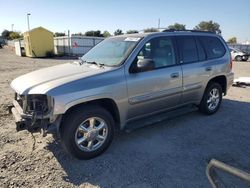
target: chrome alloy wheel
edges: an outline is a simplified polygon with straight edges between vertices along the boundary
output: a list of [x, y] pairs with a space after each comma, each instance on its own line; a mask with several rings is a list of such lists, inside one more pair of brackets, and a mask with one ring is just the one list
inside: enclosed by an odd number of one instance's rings
[[212, 111], [216, 109], [220, 101], [220, 97], [219, 90], [217, 88], [213, 88], [210, 92], [208, 96], [207, 102], [208, 108], [208, 109]]
[[90, 117], [81, 123], [78, 127], [75, 134], [75, 142], [76, 144], [79, 148], [80, 149], [84, 151], [91, 152], [96, 150], [102, 146], [106, 139], [108, 134], [108, 127], [105, 121], [102, 119], [98, 117]]

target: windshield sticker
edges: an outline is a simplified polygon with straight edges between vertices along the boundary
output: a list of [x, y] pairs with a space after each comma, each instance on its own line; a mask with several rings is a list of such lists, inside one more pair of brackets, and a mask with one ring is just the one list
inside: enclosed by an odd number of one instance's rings
[[140, 38], [135, 38], [129, 37], [124, 40], [125, 41], [129, 41], [136, 42], [140, 40]]

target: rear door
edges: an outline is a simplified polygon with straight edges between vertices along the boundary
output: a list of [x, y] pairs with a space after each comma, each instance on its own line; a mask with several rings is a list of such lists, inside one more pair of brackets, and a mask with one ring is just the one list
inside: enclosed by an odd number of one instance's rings
[[181, 61], [180, 61], [183, 72], [183, 90], [182, 103], [194, 102], [198, 104], [202, 98], [205, 89], [209, 80], [214, 77], [221, 74], [226, 67], [224, 66], [228, 64], [228, 57], [224, 55], [227, 53], [225, 47], [220, 39], [214, 35], [208, 36], [210, 35], [204, 35], [194, 36], [188, 35], [190, 36], [178, 36], [177, 38]]
[[157, 37], [147, 41], [139, 52], [131, 65], [137, 64], [138, 59], [153, 59], [155, 66], [154, 70], [146, 71], [144, 72], [132, 73], [128, 71], [126, 74], [127, 83], [129, 108], [128, 113], [128, 119], [147, 114], [152, 113], [159, 111], [163, 109], [170, 108], [176, 106], [180, 101], [182, 90], [182, 75], [181, 66], [177, 63], [176, 58], [175, 42], [173, 37]]
[[199, 102], [203, 95], [204, 87], [206, 84], [210, 76], [210, 72], [212, 68], [210, 64], [206, 59], [206, 55], [204, 49], [196, 38], [196, 37], [190, 35], [188, 36], [176, 36], [177, 40], [180, 58], [180, 63], [182, 68], [183, 74], [183, 93], [181, 101], [182, 104], [193, 102]]

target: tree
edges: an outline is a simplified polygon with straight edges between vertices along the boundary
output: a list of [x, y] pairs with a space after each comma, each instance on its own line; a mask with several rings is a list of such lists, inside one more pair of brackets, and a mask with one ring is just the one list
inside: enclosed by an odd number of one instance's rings
[[90, 31], [85, 32], [85, 36], [92, 36], [99, 37], [103, 37], [103, 35], [102, 35], [100, 30], [95, 30], [97, 31], [92, 30]]
[[23, 37], [21, 33], [20, 32], [16, 32], [5, 30], [2, 32], [2, 37], [3, 39], [12, 40], [16, 39], [21, 38]]
[[9, 31], [5, 29], [2, 33], [2, 38], [7, 39], [8, 39], [9, 35], [10, 35], [10, 31]]
[[84, 36], [84, 34], [80, 32], [76, 33], [71, 34], [71, 36]]
[[112, 35], [107, 31], [104, 31], [102, 35], [104, 36], [102, 37], [106, 37], [104, 38], [109, 37]]
[[22, 35], [18, 32], [10, 32], [10, 34], [8, 38], [10, 40], [19, 39], [17, 38], [22, 38]]
[[159, 30], [155, 28], [146, 28], [145, 30], [144, 28], [144, 33], [155, 32], [159, 32]]
[[66, 36], [65, 33], [61, 32], [55, 32], [54, 35], [54, 37]]
[[126, 33], [128, 34], [139, 33], [139, 31], [135, 30], [128, 30]]
[[218, 34], [221, 34], [220, 25], [218, 23], [214, 22], [211, 20], [209, 21], [203, 21], [198, 24], [194, 29], [196, 30], [209, 31], [214, 32]]
[[228, 43], [232, 44], [236, 44], [237, 42], [237, 38], [235, 37], [230, 38], [228, 39]]
[[114, 33], [115, 36], [119, 35], [123, 35], [123, 33], [121, 29], [117, 29]]
[[169, 24], [168, 29], [173, 30], [186, 30], [186, 28], [184, 24], [174, 23], [176, 24], [170, 25]]

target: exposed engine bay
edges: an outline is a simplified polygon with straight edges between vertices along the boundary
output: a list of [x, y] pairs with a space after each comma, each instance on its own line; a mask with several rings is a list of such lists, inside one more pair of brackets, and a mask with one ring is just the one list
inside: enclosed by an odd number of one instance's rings
[[13, 105], [11, 109], [12, 113], [13, 113], [18, 126], [17, 127], [17, 131], [24, 130], [22, 129], [27, 129], [28, 131], [33, 132], [40, 130], [47, 130], [50, 124], [54, 119], [50, 117], [52, 117], [53, 104], [53, 100], [52, 97], [45, 95], [41, 94], [23, 95], [19, 95], [15, 92], [15, 98], [13, 101]]

